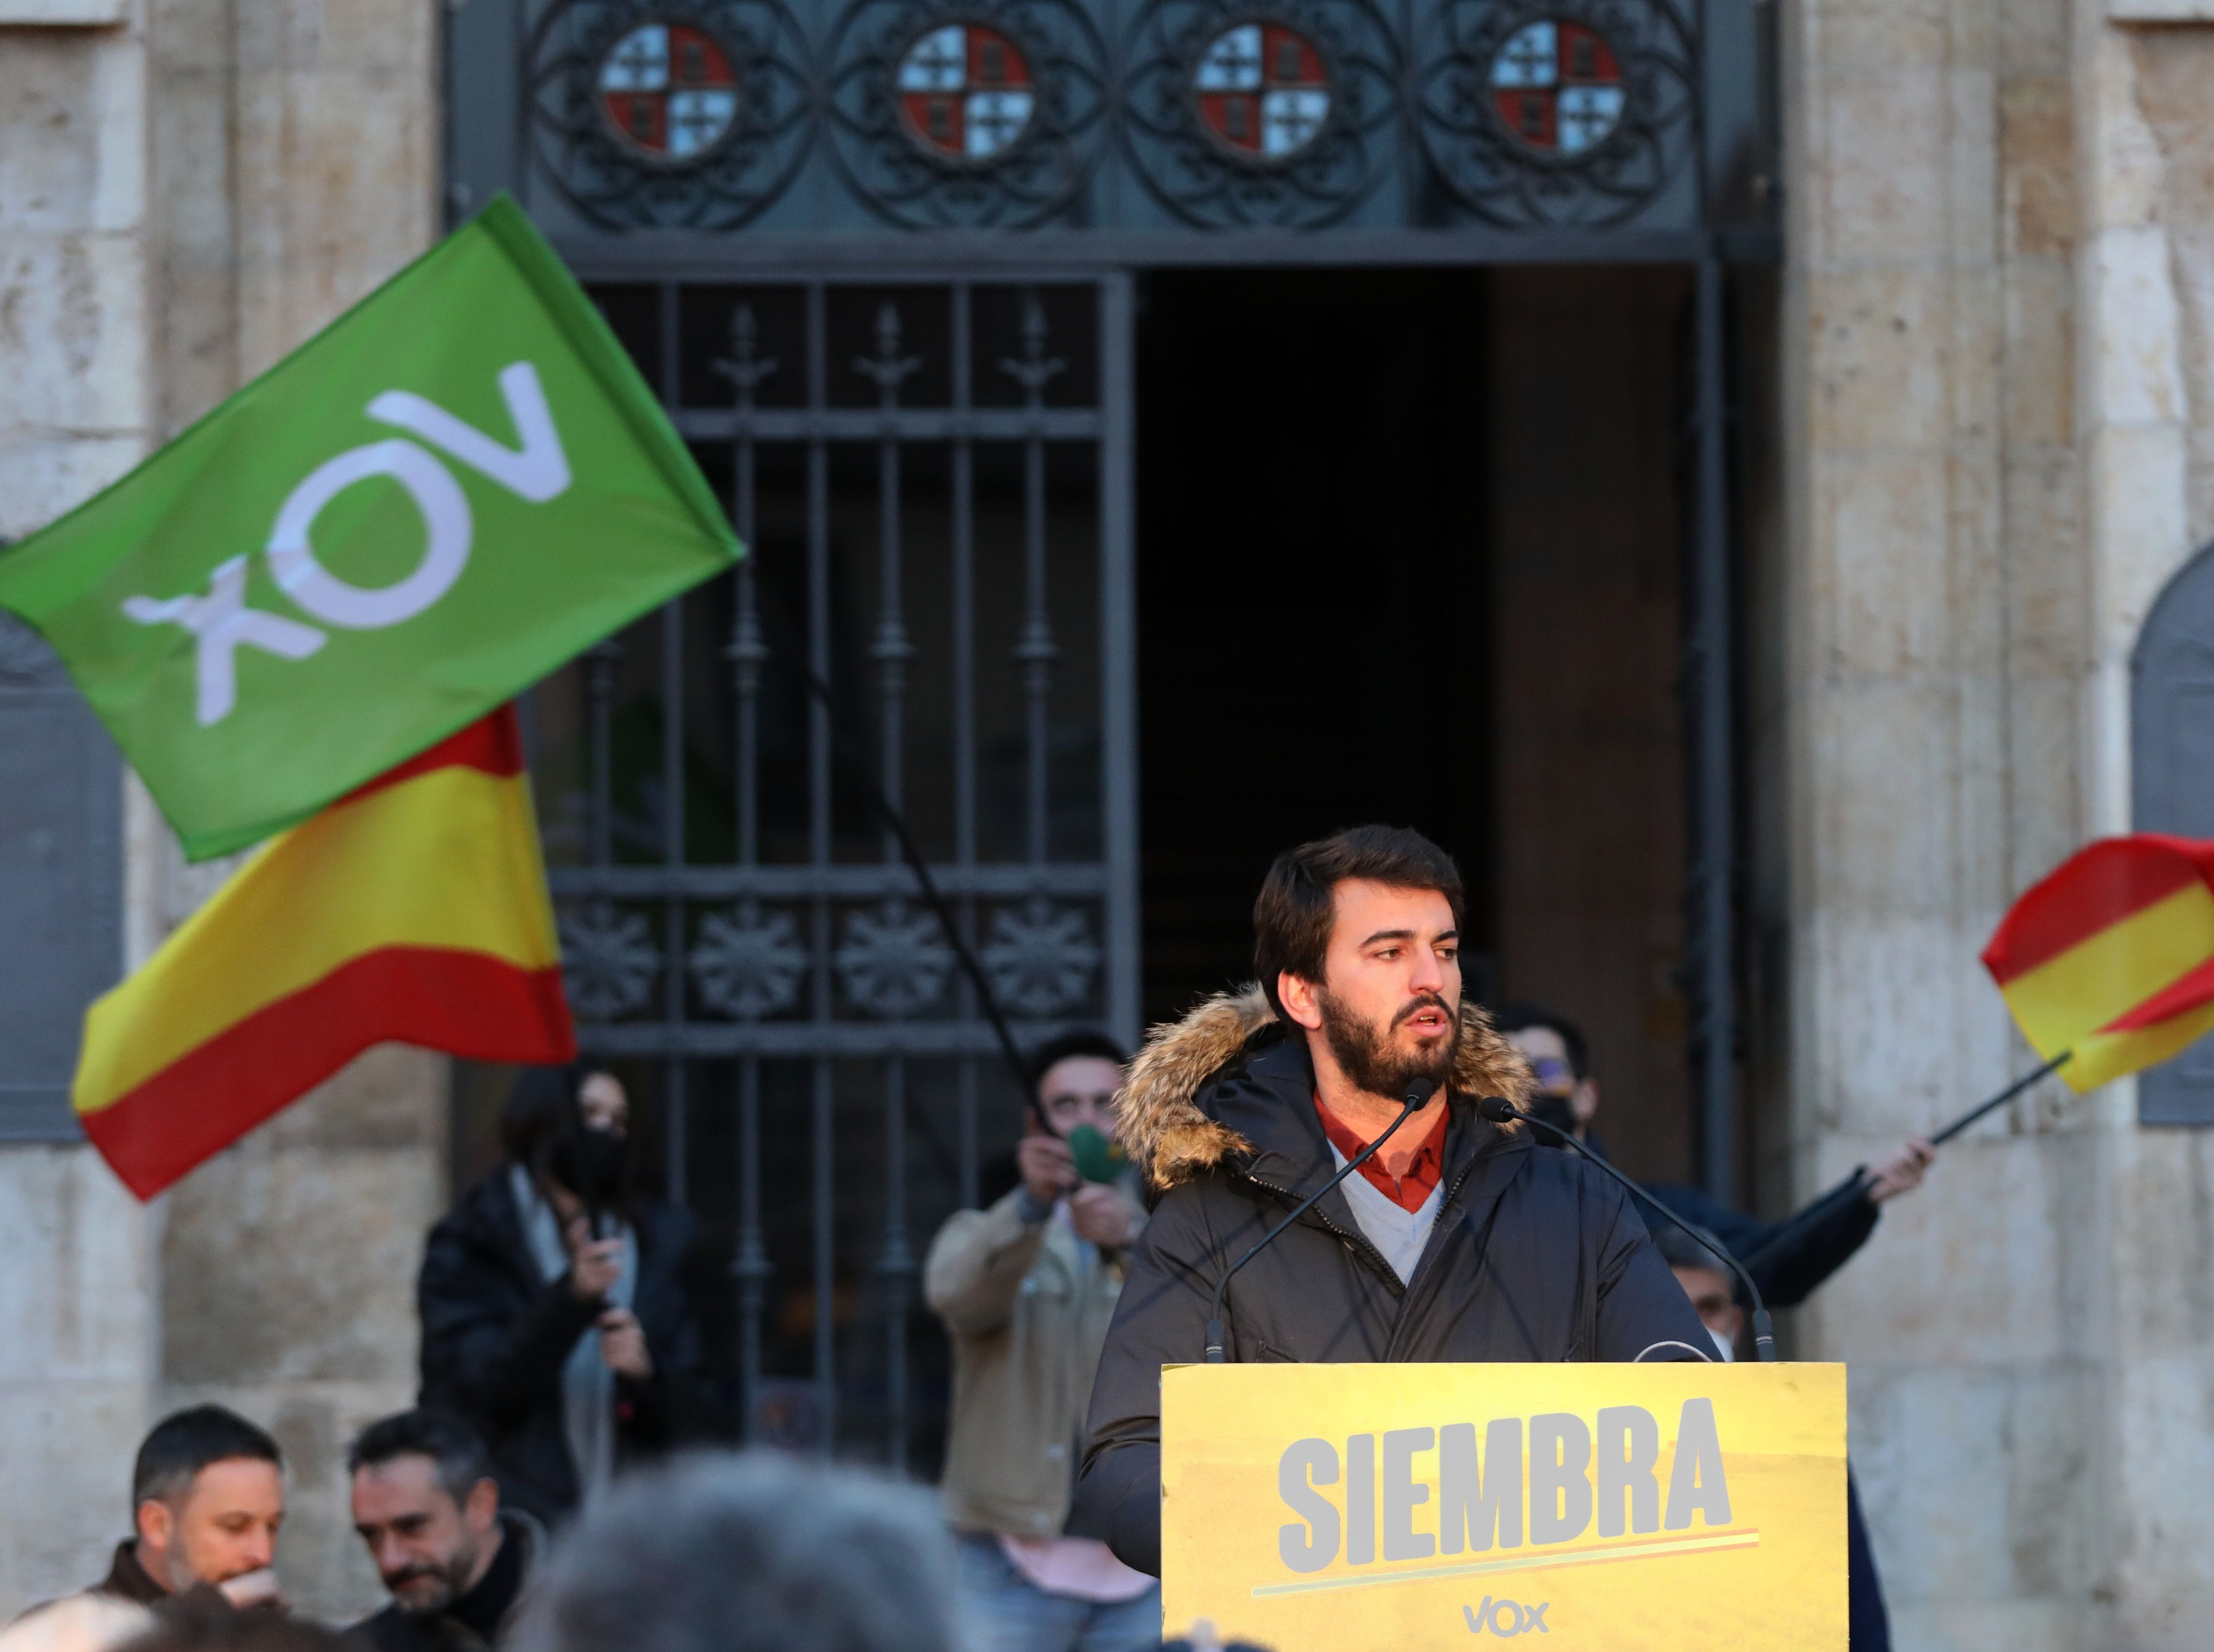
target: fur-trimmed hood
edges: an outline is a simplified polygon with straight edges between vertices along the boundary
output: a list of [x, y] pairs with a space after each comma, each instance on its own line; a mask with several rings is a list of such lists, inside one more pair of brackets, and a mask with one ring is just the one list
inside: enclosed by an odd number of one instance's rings
[[[1251, 1143], [1203, 1111], [1197, 1098], [1203, 1087], [1278, 1018], [1257, 982], [1208, 998], [1180, 1020], [1153, 1028], [1116, 1102], [1121, 1138], [1154, 1192], [1165, 1190], [1236, 1154], [1251, 1154]], [[1526, 1104], [1534, 1084], [1525, 1060], [1494, 1028], [1483, 1009], [1465, 999], [1460, 1010], [1462, 1037], [1450, 1090], [1470, 1098], [1501, 1095], [1519, 1107]], [[1514, 1123], [1500, 1128], [1518, 1132], [1525, 1127]]]

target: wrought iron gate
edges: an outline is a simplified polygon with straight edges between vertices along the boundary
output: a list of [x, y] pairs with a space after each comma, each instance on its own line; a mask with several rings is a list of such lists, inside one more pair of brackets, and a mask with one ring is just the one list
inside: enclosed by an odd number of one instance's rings
[[[757, 280], [602, 283], [592, 291], [727, 503], [750, 555], [731, 579], [674, 603], [540, 688], [529, 725], [570, 987], [585, 1047], [628, 1075], [673, 1196], [699, 1208], [732, 1257], [734, 1313], [725, 1355], [749, 1436], [927, 1464], [943, 1352], [914, 1291], [923, 1246], [947, 1211], [978, 1199], [987, 1143], [1012, 1137], [1020, 1101], [969, 986], [876, 811], [872, 785], [902, 811], [1024, 1042], [1079, 1023], [1137, 1032], [1133, 590], [1128, 528], [1130, 288], [1120, 275], [915, 278], [907, 265], [895, 285], [826, 270]], [[836, 714], [809, 694], [806, 672], [828, 683]]]

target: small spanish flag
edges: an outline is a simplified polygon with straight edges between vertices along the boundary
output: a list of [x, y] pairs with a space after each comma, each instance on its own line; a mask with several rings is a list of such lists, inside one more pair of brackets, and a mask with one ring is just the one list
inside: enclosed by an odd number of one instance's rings
[[558, 946], [514, 713], [511, 707], [465, 728], [275, 839], [171, 936], [149, 963], [89, 1008], [72, 1098], [83, 1129], [124, 1183], [145, 1200], [381, 1042], [406, 1042], [480, 1060], [552, 1064], [572, 1059], [577, 1048], [561, 986]]
[[2214, 842], [2142, 833], [2092, 842], [2024, 894], [2007, 914], [1981, 955], [2027, 1040], [2046, 1059], [2073, 1050], [2058, 1073], [2078, 1094], [2174, 1056], [2214, 1026]]

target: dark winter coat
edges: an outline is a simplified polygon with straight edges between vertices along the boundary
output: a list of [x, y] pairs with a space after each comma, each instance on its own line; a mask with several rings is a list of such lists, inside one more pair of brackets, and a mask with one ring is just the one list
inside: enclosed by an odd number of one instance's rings
[[[504, 1166], [469, 1190], [430, 1235], [419, 1281], [423, 1403], [456, 1410], [475, 1424], [493, 1457], [503, 1502], [553, 1526], [573, 1510], [578, 1500], [578, 1479], [565, 1433], [561, 1369], [579, 1337], [591, 1333], [602, 1306], [578, 1299], [564, 1277], [548, 1285], [540, 1280]], [[639, 1259], [633, 1304], [651, 1358], [654, 1377], [644, 1384], [621, 1378], [617, 1384], [618, 1463], [664, 1452], [694, 1425], [700, 1410], [702, 1343], [679, 1271], [692, 1239], [692, 1221], [685, 1212], [641, 1200], [632, 1215]]]
[[[1463, 1006], [1463, 1047], [1452, 1083], [1440, 1210], [1426, 1249], [1406, 1286], [1365, 1237], [1342, 1193], [1335, 1190], [1242, 1270], [1228, 1289], [1224, 1316], [1228, 1356], [1236, 1361], [1620, 1361], [1702, 1357], [1710, 1343], [1699, 1320], [1618, 1185], [1570, 1155], [1533, 1151], [1525, 1128], [1494, 1126], [1475, 1115], [1474, 1100], [1496, 1093], [1520, 1103], [1531, 1086], [1526, 1067], [1474, 1006]], [[1121, 1133], [1161, 1196], [1135, 1257], [1093, 1388], [1086, 1464], [1070, 1530], [1104, 1538], [1129, 1566], [1159, 1572], [1159, 1367], [1201, 1358], [1210, 1293], [1224, 1269], [1336, 1171], [1314, 1105], [1315, 1081], [1304, 1039], [1287, 1037], [1257, 989], [1213, 1000], [1148, 1043], [1118, 1104]]]

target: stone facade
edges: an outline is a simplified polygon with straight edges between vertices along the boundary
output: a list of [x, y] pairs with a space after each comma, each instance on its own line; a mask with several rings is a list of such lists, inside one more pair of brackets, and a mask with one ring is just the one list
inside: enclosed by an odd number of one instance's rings
[[[2128, 657], [2163, 581], [2208, 534], [2206, 223], [2214, 34], [2049, 0], [1910, 0], [1789, 12], [1789, 260], [1783, 349], [1789, 518], [1781, 554], [1783, 663], [1769, 683], [1789, 734], [1779, 924], [1789, 933], [1789, 1132], [1802, 1196], [2030, 1065], [1975, 955], [2012, 896], [2089, 835], [2129, 829]], [[1851, 1360], [1855, 1459], [1904, 1648], [2184, 1647], [2203, 1642], [2214, 1527], [2203, 1496], [2214, 1348], [2195, 1259], [2207, 1244], [2208, 1141], [2200, 1132], [2138, 1129], [2130, 1084], [2075, 1100], [2056, 1083], [1945, 1153], [1928, 1195], [1895, 1206], [1865, 1255], [1801, 1318], [1800, 1351]]]
[[[2014, 895], [2086, 837], [2129, 826], [2128, 655], [2150, 603], [2214, 524], [2214, 15], [2205, 0], [1793, 0], [1783, 7], [1787, 259], [1766, 378], [1783, 455], [1782, 498], [1746, 500], [1761, 555], [1753, 571], [1758, 1127], [1771, 1204], [1809, 1193], [2027, 1065], [1975, 953]], [[1947, 1152], [1927, 1194], [1894, 1206], [1867, 1252], [1791, 1327], [1799, 1353], [1851, 1360], [1856, 1459], [1902, 1647], [1914, 1652], [2195, 1646], [2214, 1607], [2214, 1138], [2137, 1127], [2127, 1084], [2076, 1100], [2053, 1084]], [[420, 0], [0, 0], [0, 534], [22, 533], [92, 492], [428, 244], [437, 222], [436, 10]], [[293, 1459], [297, 1514], [283, 1563], [295, 1599], [333, 1617], [368, 1606], [376, 1589], [345, 1527], [336, 1454], [348, 1431], [412, 1389], [413, 1251], [442, 1196], [443, 1063], [382, 1050], [144, 1211], [80, 1147], [0, 1148], [0, 1613], [89, 1576], [124, 1523], [129, 1453], [148, 1419], [183, 1399], [220, 1396], [277, 1429]], [[129, 817], [127, 952], [142, 958], [221, 875], [185, 866], [142, 794]], [[1668, 956], [1679, 939], [1660, 895], [1644, 888], [1612, 943]], [[1659, 718], [1630, 767], [1659, 776], [1672, 747]], [[1618, 972], [1624, 1019], [1650, 989], [1642, 956]]]
[[[437, 228], [436, 9], [410, 0], [0, 0], [0, 535], [21, 535], [85, 497], [289, 350], [428, 245]], [[347, 1618], [375, 1604], [381, 1592], [346, 1522], [339, 1453], [352, 1430], [413, 1398], [416, 1353], [411, 1285], [422, 1236], [443, 1200], [445, 1063], [398, 1049], [374, 1051], [293, 1110], [142, 1211], [83, 1147], [0, 1147], [0, 1228], [17, 1260], [0, 1306], [0, 1620], [40, 1597], [90, 1581], [127, 1525], [130, 1458], [148, 1423], [174, 1405], [218, 1398], [275, 1431], [291, 1461], [292, 1512], [279, 1559], [289, 1594], [317, 1614]], [[126, 820], [126, 955], [139, 960], [219, 882], [226, 866], [187, 868], [150, 804], [134, 786]]]

